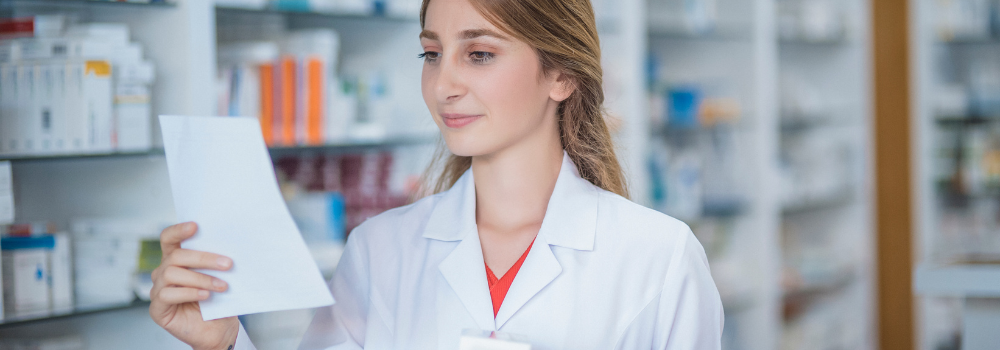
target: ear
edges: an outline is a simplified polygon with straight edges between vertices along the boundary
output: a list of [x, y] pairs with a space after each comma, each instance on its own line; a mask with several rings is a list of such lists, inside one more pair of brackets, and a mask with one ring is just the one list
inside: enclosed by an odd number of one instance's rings
[[561, 102], [569, 98], [576, 89], [575, 79], [568, 75], [561, 72], [559, 72], [552, 86], [550, 93], [550, 98], [557, 102]]

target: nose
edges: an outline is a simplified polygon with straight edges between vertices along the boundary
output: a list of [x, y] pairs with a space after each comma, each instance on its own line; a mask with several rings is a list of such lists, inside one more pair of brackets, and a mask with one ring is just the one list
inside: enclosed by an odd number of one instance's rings
[[460, 62], [452, 59], [442, 59], [438, 72], [438, 76], [435, 87], [435, 91], [438, 101], [443, 104], [453, 103], [466, 94], [467, 89], [463, 81], [460, 69]]

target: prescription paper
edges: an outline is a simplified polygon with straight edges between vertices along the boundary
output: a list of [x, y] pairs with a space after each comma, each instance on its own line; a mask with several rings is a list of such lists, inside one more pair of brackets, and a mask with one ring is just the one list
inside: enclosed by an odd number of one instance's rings
[[257, 120], [252, 118], [214, 117], [159, 116], [175, 209], [180, 222], [194, 221], [200, 226], [195, 236], [182, 243], [182, 248], [216, 253], [233, 258], [234, 265], [230, 271], [198, 270], [230, 283], [228, 291], [211, 295], [210, 299], [200, 302], [203, 319], [209, 320], [238, 315], [283, 310], [310, 308], [331, 305], [334, 301], [295, 224], [280, 194], [268, 152]]
[[15, 217], [15, 213], [13, 191], [12, 170], [10, 161], [0, 161], [0, 225], [13, 223]]

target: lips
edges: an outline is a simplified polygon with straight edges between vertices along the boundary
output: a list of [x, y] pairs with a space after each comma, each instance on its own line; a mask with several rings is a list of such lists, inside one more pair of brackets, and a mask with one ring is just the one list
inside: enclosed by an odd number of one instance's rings
[[482, 117], [482, 115], [460, 114], [456, 114], [444, 113], [446, 114], [441, 114], [443, 123], [450, 128], [460, 128], [469, 124], [477, 120]]

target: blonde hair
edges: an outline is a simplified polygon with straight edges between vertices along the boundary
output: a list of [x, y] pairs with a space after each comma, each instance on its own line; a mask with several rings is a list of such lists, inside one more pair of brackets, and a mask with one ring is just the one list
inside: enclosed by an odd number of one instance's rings
[[[628, 198], [628, 189], [622, 169], [617, 159], [609, 130], [606, 124], [603, 105], [604, 99], [600, 44], [593, 10], [590, 0], [469, 0], [482, 16], [506, 33], [532, 46], [539, 56], [543, 72], [558, 70], [573, 84], [575, 90], [570, 97], [560, 103], [557, 114], [562, 146], [575, 165], [581, 177], [601, 188]], [[471, 157], [448, 155], [440, 174], [433, 182], [433, 194], [450, 189], [472, 165]], [[420, 15], [420, 25], [424, 27], [429, 0], [423, 0]], [[437, 160], [444, 158], [446, 152], [439, 150]]]

